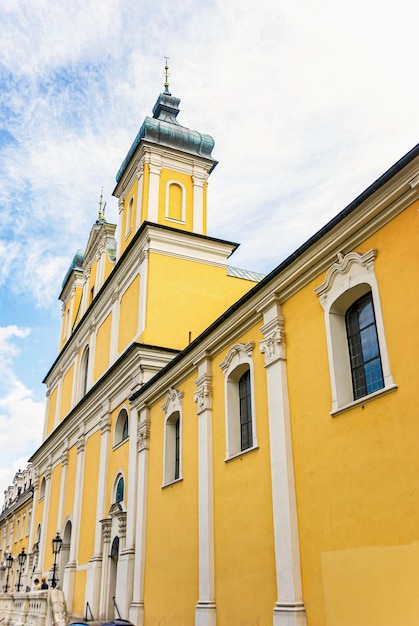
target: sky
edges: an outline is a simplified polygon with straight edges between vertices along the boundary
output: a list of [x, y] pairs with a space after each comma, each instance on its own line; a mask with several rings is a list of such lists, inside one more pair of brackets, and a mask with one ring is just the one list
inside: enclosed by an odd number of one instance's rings
[[0, 425], [0, 509], [3, 491], [41, 442], [44, 414], [45, 387], [41, 382], [57, 355], [61, 313], [60, 293], [62, 281], [76, 250], [86, 245], [103, 186], [108, 221], [118, 223], [117, 201], [112, 196], [117, 172], [146, 115], [150, 115], [158, 94], [163, 91], [165, 55], [169, 57], [170, 91], [181, 100], [180, 124], [215, 137], [214, 157], [219, 163], [208, 181], [208, 235], [241, 243], [230, 264], [266, 274], [341, 210], [418, 142], [417, 28], [419, 5], [411, 0], [394, 2], [311, 0], [123, 0], [3, 0], [0, 29]]

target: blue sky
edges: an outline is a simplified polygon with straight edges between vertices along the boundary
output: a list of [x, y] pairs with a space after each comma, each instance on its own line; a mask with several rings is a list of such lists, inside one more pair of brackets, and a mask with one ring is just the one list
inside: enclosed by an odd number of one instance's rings
[[163, 88], [164, 55], [169, 55], [171, 92], [181, 98], [180, 123], [215, 137], [214, 157], [220, 162], [210, 178], [208, 234], [242, 243], [231, 264], [266, 273], [344, 207], [418, 141], [417, 27], [419, 7], [409, 0], [390, 3], [368, 0], [340, 3], [333, 0], [185, 0], [156, 2], [149, 0], [5, 0], [0, 25], [0, 333], [0, 493], [9, 484], [17, 470], [40, 443], [44, 413], [44, 388], [41, 381], [57, 354], [61, 307], [58, 297], [64, 275], [76, 250], [85, 246], [91, 226], [96, 219], [100, 189], [104, 187], [108, 221], [117, 221], [116, 201], [111, 196], [117, 172], [145, 116], [150, 114], [158, 94]]

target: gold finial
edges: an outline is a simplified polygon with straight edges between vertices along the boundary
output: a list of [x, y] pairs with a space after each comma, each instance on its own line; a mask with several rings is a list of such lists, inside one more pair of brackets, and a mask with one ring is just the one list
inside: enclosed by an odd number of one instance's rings
[[98, 213], [99, 217], [99, 221], [106, 221], [105, 215], [106, 201], [103, 201], [103, 188], [102, 186], [101, 191], [99, 205], [99, 209]]
[[166, 56], [164, 57], [166, 62], [165, 66], [165, 70], [164, 77], [165, 75], [164, 89], [165, 87], [164, 93], [170, 95], [172, 95], [171, 94], [169, 90], [169, 84], [168, 79], [170, 75], [168, 71], [169, 67], [168, 65], [168, 61], [169, 57]]

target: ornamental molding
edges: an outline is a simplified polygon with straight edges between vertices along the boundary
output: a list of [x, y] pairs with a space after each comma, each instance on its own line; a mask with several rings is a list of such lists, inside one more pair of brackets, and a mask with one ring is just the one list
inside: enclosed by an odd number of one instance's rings
[[118, 521], [119, 527], [119, 535], [122, 539], [126, 537], [126, 533], [127, 515], [125, 511], [122, 511], [117, 514], [116, 515]]
[[50, 480], [52, 476], [52, 465], [48, 465], [46, 469], [45, 468], [44, 476], [45, 480]]
[[103, 435], [111, 430], [112, 420], [111, 416], [108, 414], [106, 414], [101, 418], [100, 423], [101, 434]]
[[112, 305], [119, 300], [119, 297], [120, 293], [118, 288], [116, 287], [113, 292], [111, 296], [111, 303]]
[[66, 450], [64, 450], [61, 456], [61, 461], [62, 467], [68, 465], [69, 461], [69, 452], [67, 448]]
[[233, 369], [242, 362], [242, 357], [246, 357], [245, 358], [246, 363], [250, 359], [256, 342], [250, 342], [246, 344], [241, 343], [237, 344], [230, 349], [222, 363], [219, 364], [225, 375], [232, 369]]
[[323, 307], [325, 306], [329, 297], [330, 293], [342, 288], [346, 290], [350, 289], [352, 285], [351, 283], [354, 279], [366, 274], [370, 274], [374, 272], [374, 263], [377, 253], [377, 249], [372, 249], [364, 254], [355, 252], [351, 252], [345, 255], [341, 251], [337, 255], [337, 260], [328, 270], [324, 282], [314, 290], [319, 297]]
[[149, 250], [142, 250], [139, 255], [138, 260], [140, 265], [149, 258]]
[[150, 431], [150, 419], [146, 417], [146, 419], [138, 423], [137, 428], [137, 452], [141, 452], [141, 451], [149, 449]]
[[149, 166], [149, 171], [150, 175], [160, 175], [162, 168], [163, 167], [159, 164], [151, 163], [150, 161]]
[[192, 177], [193, 186], [195, 187], [199, 187], [203, 188], [206, 181], [206, 178], [203, 176], [198, 175], [194, 174]]
[[206, 410], [212, 410], [212, 375], [205, 373], [197, 379], [195, 383], [198, 389], [194, 394], [194, 400], [197, 404], [197, 413], [199, 414]]
[[173, 388], [169, 388], [168, 392], [167, 392], [165, 401], [162, 407], [164, 414], [165, 419], [178, 410], [180, 412], [182, 408], [182, 402], [184, 395], [184, 393], [180, 391]]
[[107, 518], [100, 520], [100, 522], [102, 526], [102, 539], [103, 543], [110, 543], [112, 526], [112, 519], [108, 518]]
[[136, 171], [135, 172], [135, 176], [139, 179], [143, 176], [144, 170], [144, 163], [140, 163]]
[[76, 444], [77, 454], [79, 454], [85, 451], [86, 444], [85, 437], [86, 436], [82, 435], [77, 439]]
[[124, 202], [123, 198], [120, 198], [118, 202], [118, 208], [120, 214], [124, 209]]
[[265, 368], [281, 359], [283, 360], [286, 358], [285, 343], [285, 334], [284, 330], [285, 324], [285, 318], [281, 316], [270, 321], [262, 327], [260, 329], [265, 338], [260, 341], [260, 350], [265, 359]]

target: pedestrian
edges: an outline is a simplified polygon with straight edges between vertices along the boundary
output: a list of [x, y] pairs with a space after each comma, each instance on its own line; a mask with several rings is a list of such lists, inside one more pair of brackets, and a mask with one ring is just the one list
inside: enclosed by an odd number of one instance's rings
[[41, 590], [41, 584], [38, 578], [34, 579], [34, 590]]
[[41, 589], [44, 590], [48, 589], [48, 582], [47, 584], [46, 578], [42, 578], [42, 580]]

